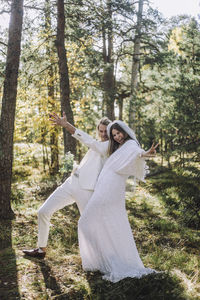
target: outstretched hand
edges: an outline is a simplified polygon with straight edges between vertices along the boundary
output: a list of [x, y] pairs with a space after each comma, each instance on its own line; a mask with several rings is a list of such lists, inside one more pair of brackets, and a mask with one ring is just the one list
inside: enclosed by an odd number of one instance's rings
[[49, 121], [50, 120], [53, 125], [58, 125], [64, 127], [66, 126], [67, 122], [67, 120], [65, 112], [63, 112], [63, 117], [58, 116], [54, 111], [53, 113], [48, 114], [50, 115]]
[[155, 157], [156, 153], [156, 148], [157, 148], [159, 144], [158, 142], [155, 146], [154, 144], [156, 143], [153, 143], [150, 149], [147, 151], [146, 152], [144, 156], [147, 157]]

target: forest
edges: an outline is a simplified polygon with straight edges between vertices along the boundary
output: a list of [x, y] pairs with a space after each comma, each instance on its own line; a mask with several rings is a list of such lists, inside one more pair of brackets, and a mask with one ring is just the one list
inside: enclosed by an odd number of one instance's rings
[[[199, 19], [186, 15], [180, 15], [167, 19], [157, 10], [152, 7], [150, 0], [64, 0], [0, 0], [0, 17], [9, 16], [10, 22], [6, 29], [0, 25], [0, 227], [0, 299], [149, 299], [200, 299], [200, 263], [199, 259], [200, 239], [200, 26]], [[138, 183], [134, 191], [132, 177], [127, 181], [126, 196], [126, 206], [129, 220], [138, 249], [144, 264], [163, 272], [140, 279], [128, 278], [114, 284], [102, 280], [99, 273], [87, 273], [82, 270], [78, 246], [77, 227], [79, 212], [75, 204], [64, 208], [52, 217], [47, 258], [42, 261], [24, 258], [22, 251], [25, 247], [35, 247], [37, 235], [37, 211], [50, 194], [70, 175], [74, 162], [79, 163], [87, 151], [87, 147], [76, 141], [66, 130], [52, 125], [48, 115], [54, 111], [60, 116], [65, 112], [68, 122], [97, 139], [96, 125], [101, 117], [106, 116], [111, 120], [122, 120], [133, 129], [143, 149], [148, 149], [154, 142], [159, 144], [156, 157], [148, 160], [150, 172], [145, 183]]]

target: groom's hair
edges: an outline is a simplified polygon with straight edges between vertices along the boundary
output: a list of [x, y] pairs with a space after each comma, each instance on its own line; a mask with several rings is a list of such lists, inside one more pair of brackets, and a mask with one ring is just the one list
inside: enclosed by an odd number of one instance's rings
[[102, 117], [104, 118], [100, 119], [99, 124], [98, 122], [97, 128], [99, 131], [99, 127], [102, 123], [102, 125], [108, 126], [108, 124], [112, 122], [109, 118], [108, 120], [108, 117]]

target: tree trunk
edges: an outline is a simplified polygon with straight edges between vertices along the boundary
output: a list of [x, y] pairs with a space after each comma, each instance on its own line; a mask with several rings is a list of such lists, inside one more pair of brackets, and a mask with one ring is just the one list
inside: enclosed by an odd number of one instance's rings
[[118, 101], [119, 111], [119, 120], [122, 120], [123, 118], [123, 97], [119, 97]]
[[[49, 61], [48, 78], [47, 82], [48, 94], [48, 107], [51, 112], [56, 111], [55, 101], [56, 103], [55, 96], [54, 80], [53, 59], [54, 53], [49, 39], [49, 43], [47, 43], [46, 50], [47, 54], [47, 58]], [[56, 174], [59, 170], [59, 159], [58, 138], [58, 128], [55, 126], [51, 128], [50, 135], [50, 141], [51, 157], [50, 170], [50, 174], [52, 175]], [[50, 0], [46, 0], [45, 11], [45, 31], [47, 35], [51, 34], [51, 25], [50, 4]]]
[[104, 70], [103, 83], [104, 95], [104, 100], [106, 107], [106, 114], [109, 119], [114, 120], [115, 118], [114, 111], [115, 89], [114, 71], [113, 54], [113, 35], [112, 18], [112, 14], [111, 1], [107, 0], [108, 22], [108, 26], [107, 41], [108, 49], [106, 49], [106, 34], [104, 24], [102, 30], [103, 44], [103, 48]]
[[19, 63], [21, 48], [20, 49], [21, 43], [22, 28], [23, 18], [23, 0], [13, 0], [11, 4], [11, 14], [9, 27], [9, 31], [8, 44], [6, 65], [4, 85], [3, 91], [2, 106], [0, 125], [0, 218], [13, 218], [14, 214], [11, 208], [11, 184], [12, 174], [13, 152], [13, 144], [14, 126], [16, 105], [17, 89], [17, 83], [18, 75]]
[[[68, 69], [67, 59], [65, 46], [64, 39], [65, 34], [64, 33], [65, 25], [64, 4], [64, 0], [57, 0], [57, 14], [58, 12], [57, 21], [57, 39], [56, 43], [58, 56], [59, 71], [60, 79], [60, 89], [61, 109], [61, 113], [65, 112], [67, 117], [67, 120], [73, 125], [74, 125], [74, 121], [73, 114], [70, 102], [70, 89]], [[67, 129], [63, 129], [64, 141], [64, 153], [67, 153], [69, 151], [74, 154], [76, 153], [76, 144], [75, 139], [65, 130]]]
[[[50, 173], [52, 175], [58, 173], [59, 169], [59, 158], [58, 139], [58, 127], [54, 126], [56, 127], [52, 127], [50, 133], [50, 144], [51, 154]], [[49, 70], [48, 75], [49, 73], [49, 77], [47, 85], [48, 89], [48, 104], [50, 111], [56, 111], [54, 91], [54, 84], [52, 78], [54, 78], [54, 73], [53, 68], [51, 64], [51, 60], [50, 58], [50, 63]]]
[[136, 106], [134, 102], [134, 99], [136, 96], [138, 81], [138, 75], [140, 60], [140, 52], [141, 36], [142, 16], [143, 8], [143, 4], [144, 0], [139, 0], [138, 7], [137, 20], [137, 24], [135, 38], [133, 56], [132, 64], [131, 83], [131, 91], [129, 109], [129, 126], [134, 129], [135, 129], [135, 124]]

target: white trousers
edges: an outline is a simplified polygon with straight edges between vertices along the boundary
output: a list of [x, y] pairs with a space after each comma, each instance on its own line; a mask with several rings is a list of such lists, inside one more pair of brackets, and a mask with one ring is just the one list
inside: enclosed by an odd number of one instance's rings
[[47, 245], [50, 224], [50, 220], [53, 213], [65, 207], [66, 206], [76, 202], [81, 215], [84, 209], [92, 195], [93, 191], [89, 190], [82, 189], [79, 184], [79, 179], [74, 175], [72, 175], [60, 186], [53, 192], [40, 208], [38, 212], [38, 247], [46, 247]]

